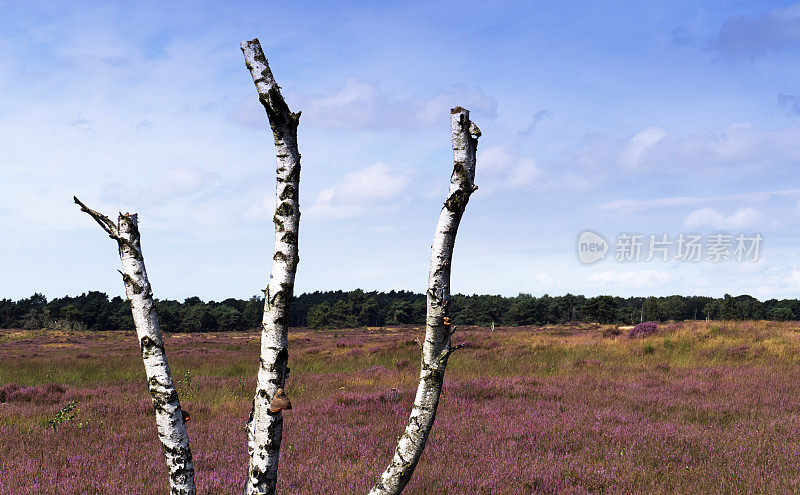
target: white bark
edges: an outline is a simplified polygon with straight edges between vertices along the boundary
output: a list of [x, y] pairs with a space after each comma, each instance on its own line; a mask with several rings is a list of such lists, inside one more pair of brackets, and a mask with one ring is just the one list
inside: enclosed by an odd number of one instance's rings
[[93, 217], [118, 245], [122, 266], [121, 270], [127, 297], [130, 303], [156, 418], [158, 436], [163, 448], [169, 473], [170, 493], [174, 495], [195, 495], [195, 490], [192, 457], [178, 395], [173, 383], [165, 352], [151, 288], [147, 275], [141, 249], [137, 214], [120, 214], [116, 225], [108, 217], [90, 209], [76, 198], [73, 199], [84, 211]]
[[270, 403], [279, 389], [285, 389], [285, 380], [289, 370], [287, 366], [288, 355], [287, 344], [289, 309], [292, 298], [296, 267], [298, 262], [299, 188], [300, 160], [297, 144], [297, 130], [300, 114], [290, 111], [273, 76], [258, 40], [241, 42], [242, 51], [258, 92], [260, 101], [266, 109], [276, 148], [277, 170], [276, 212], [273, 219], [275, 227], [275, 243], [272, 270], [268, 287], [265, 291], [265, 306], [262, 324], [261, 355], [253, 406], [247, 427], [249, 460], [245, 494], [274, 494], [276, 486], [280, 444], [282, 436], [282, 411], [270, 412]]
[[454, 164], [449, 191], [438, 221], [433, 241], [427, 293], [426, 335], [422, 351], [420, 379], [414, 403], [407, 426], [397, 445], [393, 459], [369, 493], [373, 495], [399, 495], [410, 479], [422, 453], [434, 422], [448, 358], [454, 349], [450, 340], [455, 327], [451, 330], [449, 325], [450, 277], [452, 254], [458, 227], [470, 196], [478, 188], [474, 184], [477, 142], [481, 132], [469, 119], [469, 111], [460, 107], [451, 109], [451, 134], [454, 157]]

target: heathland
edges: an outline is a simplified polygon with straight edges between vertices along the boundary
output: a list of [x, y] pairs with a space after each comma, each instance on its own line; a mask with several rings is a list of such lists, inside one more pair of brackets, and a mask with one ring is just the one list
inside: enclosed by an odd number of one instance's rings
[[[438, 415], [427, 447], [406, 494], [655, 493], [796, 493], [800, 488], [800, 328], [799, 322], [740, 321], [692, 322], [659, 325], [655, 334], [633, 339], [611, 325], [582, 324], [515, 327], [460, 327], [453, 339], [465, 345], [451, 357]], [[0, 494], [35, 493], [167, 493], [167, 476], [134, 333], [27, 330], [0, 330]], [[408, 326], [338, 330], [293, 329], [290, 333], [290, 375], [286, 384], [294, 407], [285, 414], [278, 491], [289, 494], [336, 494], [365, 493], [386, 465], [408, 416], [416, 385], [422, 328]], [[244, 428], [254, 391], [259, 336], [256, 332], [168, 333], [164, 341], [183, 407], [191, 414], [188, 425], [200, 493], [239, 493], [247, 460]]]

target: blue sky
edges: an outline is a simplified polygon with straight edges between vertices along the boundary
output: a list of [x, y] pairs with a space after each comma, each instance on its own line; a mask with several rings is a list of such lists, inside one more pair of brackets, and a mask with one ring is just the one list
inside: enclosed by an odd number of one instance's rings
[[[303, 111], [299, 134], [302, 158], [300, 255], [296, 292], [355, 288], [424, 290], [431, 238], [453, 164], [449, 138], [449, 107], [468, 107], [481, 131], [475, 192], [459, 231], [452, 278], [455, 293], [641, 295], [749, 293], [762, 299], [800, 295], [800, 177], [800, 64], [800, 5], [786, 2], [438, 2], [169, 2], [0, 2], [0, 297], [22, 298], [39, 291], [50, 297], [96, 290], [121, 295], [116, 246], [72, 201], [73, 194], [103, 212], [138, 211], [148, 271], [157, 297], [217, 299], [251, 296], [267, 285], [273, 239], [274, 151], [266, 120], [238, 46], [241, 40], [259, 37], [291, 109]], [[587, 267], [576, 258], [576, 239], [587, 228], [613, 242], [618, 234], [759, 233], [764, 237], [758, 262], [617, 262], [613, 256]]]

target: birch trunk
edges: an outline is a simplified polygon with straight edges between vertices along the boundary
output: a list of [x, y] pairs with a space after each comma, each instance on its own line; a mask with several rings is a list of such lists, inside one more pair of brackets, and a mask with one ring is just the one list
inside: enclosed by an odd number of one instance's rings
[[178, 395], [173, 383], [163, 344], [159, 323], [141, 249], [137, 214], [120, 214], [116, 225], [108, 217], [88, 208], [85, 204], [74, 198], [83, 211], [92, 216], [111, 237], [117, 241], [122, 265], [121, 271], [136, 330], [155, 414], [158, 436], [163, 448], [169, 473], [170, 493], [174, 495], [195, 495], [195, 489], [191, 450]]
[[250, 71], [261, 101], [266, 110], [276, 147], [277, 169], [276, 211], [273, 220], [275, 227], [275, 243], [272, 270], [268, 287], [265, 291], [265, 305], [262, 324], [260, 365], [258, 370], [257, 385], [250, 418], [247, 425], [249, 462], [246, 484], [244, 494], [275, 494], [283, 418], [281, 411], [270, 412], [270, 404], [278, 389], [285, 389], [285, 380], [289, 370], [287, 366], [288, 355], [287, 342], [289, 309], [292, 297], [296, 269], [298, 261], [299, 190], [300, 156], [297, 145], [297, 130], [300, 114], [290, 111], [272, 74], [258, 39], [241, 43], [246, 65]]
[[449, 324], [450, 278], [452, 255], [458, 227], [470, 196], [478, 188], [474, 184], [477, 142], [481, 132], [469, 119], [469, 111], [460, 107], [451, 109], [451, 134], [454, 157], [454, 164], [449, 191], [438, 221], [433, 241], [427, 293], [426, 335], [422, 351], [420, 379], [414, 403], [407, 426], [397, 445], [393, 459], [369, 493], [371, 495], [399, 495], [409, 481], [422, 453], [434, 422], [448, 358], [454, 349], [451, 342], [452, 331]]

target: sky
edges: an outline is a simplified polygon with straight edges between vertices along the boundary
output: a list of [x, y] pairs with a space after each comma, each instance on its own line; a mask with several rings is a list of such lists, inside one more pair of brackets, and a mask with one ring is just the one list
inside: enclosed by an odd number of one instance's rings
[[[238, 45], [258, 36], [290, 109], [302, 111], [298, 144], [302, 155], [300, 253], [295, 292], [344, 289], [425, 291], [433, 232], [453, 169], [448, 109], [463, 105], [480, 128], [475, 192], [463, 217], [454, 254], [452, 284], [453, 293], [647, 296], [749, 294], [762, 299], [800, 297], [800, 4], [785, 2], [509, 2], [43, 2], [0, 1], [0, 297], [19, 299], [40, 291], [50, 298], [96, 290], [123, 295], [116, 244], [72, 202], [73, 195], [103, 213], [138, 212], [149, 277], [157, 298], [248, 298], [267, 286], [273, 247], [275, 145]], [[606, 256], [588, 265], [579, 258], [579, 235], [589, 230], [606, 242]], [[677, 239], [697, 235], [704, 250], [696, 261], [681, 258]], [[710, 260], [711, 239], [722, 234], [731, 259]], [[650, 257], [651, 235], [667, 242], [670, 252]], [[644, 240], [639, 260], [626, 250], [625, 238]], [[749, 257], [737, 260], [737, 237], [750, 241]]]

